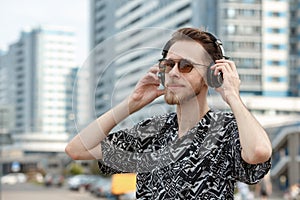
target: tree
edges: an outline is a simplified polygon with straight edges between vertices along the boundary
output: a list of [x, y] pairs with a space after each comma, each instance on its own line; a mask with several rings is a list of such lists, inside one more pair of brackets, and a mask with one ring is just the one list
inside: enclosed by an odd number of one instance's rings
[[69, 169], [69, 173], [72, 175], [75, 175], [82, 174], [84, 171], [83, 167], [77, 163], [73, 162], [72, 164], [71, 162], [71, 165]]

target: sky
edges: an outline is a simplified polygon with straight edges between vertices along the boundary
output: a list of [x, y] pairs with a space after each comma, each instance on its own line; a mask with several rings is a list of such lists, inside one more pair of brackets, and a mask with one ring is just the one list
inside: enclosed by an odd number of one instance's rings
[[75, 30], [77, 43], [76, 59], [77, 64], [81, 65], [84, 61], [88, 53], [89, 43], [88, 39], [89, 35], [89, 16], [88, 12], [89, 6], [89, 0], [0, 0], [0, 49], [7, 49], [9, 45], [18, 41], [21, 31], [27, 28], [33, 28], [42, 25], [55, 25], [72, 27]]

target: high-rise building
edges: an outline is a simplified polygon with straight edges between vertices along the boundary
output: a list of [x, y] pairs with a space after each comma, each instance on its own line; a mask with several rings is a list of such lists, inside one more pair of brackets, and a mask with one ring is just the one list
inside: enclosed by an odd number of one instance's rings
[[[273, 0], [263, 1], [259, 0], [243, 1], [239, 0], [199, 1], [176, 1], [164, 0], [146, 1], [142, 0], [132, 1], [121, 0], [113, 4], [104, 0], [92, 0], [91, 5], [91, 44], [95, 57], [94, 62], [96, 62], [91, 69], [94, 79], [92, 91], [95, 91], [94, 100], [94, 108], [97, 115], [101, 114], [115, 102], [120, 102], [131, 90], [141, 74], [158, 59], [160, 55], [159, 51], [154, 52], [154, 48], [161, 48], [169, 35], [160, 33], [165, 29], [172, 32], [179, 27], [188, 26], [201, 27], [217, 35], [223, 42], [226, 54], [230, 56], [236, 63], [242, 81], [241, 90], [242, 94], [269, 96], [297, 96], [299, 92], [299, 32], [298, 28], [299, 20], [299, 0], [289, 1], [279, 1]], [[113, 90], [115, 95], [111, 95]]]
[[[69, 80], [75, 78], [74, 70], [75, 66], [74, 58], [75, 58], [75, 36], [74, 32], [71, 28], [48, 26], [42, 26], [31, 30], [22, 32], [18, 41], [10, 46], [7, 54], [1, 56], [1, 61], [6, 60], [1, 65], [1, 70], [7, 70], [10, 76], [4, 77], [11, 82], [12, 90], [8, 91], [12, 95], [10, 103], [13, 103], [14, 107], [15, 118], [14, 133], [27, 133], [36, 132], [44, 134], [48, 133], [66, 133], [70, 125], [68, 116], [72, 113], [72, 103], [73, 81]], [[0, 86], [4, 82], [0, 80]], [[5, 92], [0, 92], [2, 94]]]
[[162, 34], [162, 29], [167, 29], [170, 33], [179, 27], [188, 26], [201, 27], [217, 35], [223, 42], [226, 54], [236, 63], [241, 80], [241, 94], [246, 95], [255, 95], [277, 97], [299, 96], [300, 90], [300, 80], [299, 37], [300, 33], [299, 24], [299, 13], [300, 1], [272, 0], [263, 1], [259, 0], [225, 0], [211, 1], [207, 0], [201, 1], [178, 1], [162, 0], [146, 1], [142, 0], [132, 1], [121, 0], [113, 4], [104, 0], [92, 0], [91, 5], [91, 48], [95, 55], [94, 63], [91, 69], [94, 79], [92, 91], [95, 91], [93, 105], [96, 115], [101, 114], [115, 103], [120, 102], [133, 88], [134, 84], [150, 65], [156, 62], [160, 55], [154, 48], [161, 48], [168, 37], [167, 34]]
[[299, 69], [299, 57], [298, 53], [299, 49], [299, 30], [296, 29], [299, 27], [299, 0], [288, 1], [268, 0], [264, 1], [258, 0], [245, 1], [237, 0], [221, 0], [219, 3], [218, 35], [222, 36], [225, 48], [232, 59], [236, 62], [242, 82], [241, 89], [242, 93], [246, 94], [248, 93], [258, 95], [278, 97], [299, 96], [299, 83], [297, 69]]
[[91, 0], [90, 3], [91, 18], [90, 35], [90, 54], [87, 60], [88, 62], [86, 66], [85, 66], [90, 73], [90, 84], [91, 98], [90, 102], [91, 108], [89, 108], [90, 112], [92, 118], [98, 116], [104, 112], [110, 107], [111, 103], [111, 99], [112, 91], [114, 87], [114, 78], [113, 73], [114, 69], [110, 64], [114, 54], [115, 48], [114, 41], [112, 38], [116, 32], [114, 24], [115, 24], [115, 10], [116, 4], [108, 1], [102, 0]]
[[262, 15], [262, 10], [261, 1], [232, 1], [220, 0], [218, 6], [219, 13], [218, 22], [218, 30], [217, 34], [222, 37], [225, 49], [228, 55], [235, 61], [238, 68], [239, 74], [242, 81], [241, 89], [243, 92], [247, 92], [255, 94], [261, 94], [263, 83], [262, 76], [262, 27], [261, 23]]
[[289, 13], [291, 21], [290, 24], [290, 55], [290, 62], [289, 62], [291, 67], [290, 74], [290, 84], [291, 92], [292, 96], [300, 96], [300, 25], [300, 0], [293, 0], [295, 1], [291, 1], [290, 6], [290, 13]]
[[[98, 115], [106, 111], [113, 105], [121, 101], [130, 93], [140, 77], [161, 57], [161, 51], [164, 44], [177, 27], [190, 26], [194, 24], [205, 27], [214, 32], [216, 31], [216, 14], [214, 9], [216, 1], [201, 1], [197, 0], [177, 1], [165, 0], [145, 1], [141, 0], [135, 1], [129, 1], [121, 0], [113, 4], [104, 0], [93, 0], [91, 3], [91, 49], [94, 55], [91, 71], [94, 77], [93, 82], [92, 91], [95, 91], [94, 100], [94, 106], [95, 112]], [[134, 121], [145, 117], [145, 115], [171, 109], [158, 103], [162, 100], [157, 100], [157, 102], [144, 110], [143, 114], [138, 114], [128, 121]], [[211, 12], [205, 14], [202, 13], [209, 9]], [[198, 14], [193, 15], [193, 12]]]

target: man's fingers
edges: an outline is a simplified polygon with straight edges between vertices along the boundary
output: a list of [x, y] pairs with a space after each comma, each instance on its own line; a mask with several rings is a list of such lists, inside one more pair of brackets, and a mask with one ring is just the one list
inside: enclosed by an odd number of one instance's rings
[[236, 77], [238, 77], [238, 73], [237, 72], [235, 63], [233, 61], [227, 60], [221, 59], [223, 60], [217, 60], [215, 65], [210, 68], [213, 70], [215, 70], [215, 75], [216, 75], [221, 72], [224, 74], [225, 73], [234, 73]]
[[157, 64], [155, 66], [154, 64], [151, 68], [150, 66], [148, 73], [149, 72], [156, 74], [158, 71], [159, 73], [159, 68]]

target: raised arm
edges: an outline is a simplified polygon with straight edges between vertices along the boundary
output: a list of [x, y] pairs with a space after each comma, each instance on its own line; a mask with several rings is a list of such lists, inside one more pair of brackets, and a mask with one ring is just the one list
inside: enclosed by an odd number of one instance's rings
[[213, 68], [216, 69], [215, 73], [222, 71], [223, 75], [224, 81], [223, 85], [219, 88], [215, 89], [222, 95], [222, 98], [227, 102], [235, 116], [237, 122], [242, 150], [242, 157], [247, 163], [252, 164], [256, 164], [261, 163], [267, 161], [271, 157], [272, 153], [272, 146], [267, 134], [264, 129], [260, 124], [249, 111], [241, 100], [239, 92], [240, 80], [234, 62], [229, 60], [218, 60]]
[[102, 154], [100, 142], [104, 139], [115, 126], [131, 114], [139, 110], [145, 106], [164, 93], [164, 91], [158, 90], [159, 80], [156, 74], [158, 71], [158, 66], [154, 65], [156, 66], [151, 67], [147, 74], [139, 81], [131, 95], [120, 103], [105, 113], [95, 120], [74, 137], [68, 144], [65, 149], [65, 151], [72, 159], [77, 160], [87, 160], [100, 159], [102, 158]]

